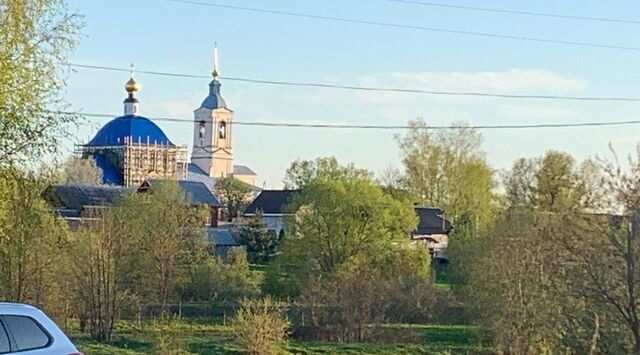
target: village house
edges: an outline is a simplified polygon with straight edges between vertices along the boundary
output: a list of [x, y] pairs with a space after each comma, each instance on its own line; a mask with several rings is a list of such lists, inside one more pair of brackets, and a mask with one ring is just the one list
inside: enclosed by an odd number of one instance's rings
[[243, 216], [249, 218], [256, 216], [259, 213], [261, 213], [263, 222], [266, 226], [267, 230], [271, 231], [280, 238], [286, 234], [286, 225], [285, 221], [288, 216], [292, 216], [291, 212], [286, 210], [287, 206], [291, 201], [292, 196], [299, 192], [296, 190], [262, 190], [258, 195], [244, 210]]

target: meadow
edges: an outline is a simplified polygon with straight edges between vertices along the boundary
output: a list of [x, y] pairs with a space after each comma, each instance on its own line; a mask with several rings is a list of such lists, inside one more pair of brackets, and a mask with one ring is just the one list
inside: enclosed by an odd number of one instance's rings
[[[195, 320], [172, 319], [164, 322], [150, 322], [139, 324], [127, 321], [122, 321], [118, 323], [113, 341], [109, 343], [103, 343], [92, 340], [75, 332], [73, 338], [81, 351], [88, 355], [105, 355], [109, 354], [122, 355], [147, 354], [157, 353], [162, 354], [242, 354], [240, 350], [234, 343], [230, 328], [219, 319]], [[356, 343], [302, 342], [291, 340], [287, 351], [292, 354], [380, 354], [490, 354], [489, 341], [486, 332], [477, 326], [463, 325], [439, 325], [387, 324], [382, 326], [385, 334], [384, 342], [377, 343]]]

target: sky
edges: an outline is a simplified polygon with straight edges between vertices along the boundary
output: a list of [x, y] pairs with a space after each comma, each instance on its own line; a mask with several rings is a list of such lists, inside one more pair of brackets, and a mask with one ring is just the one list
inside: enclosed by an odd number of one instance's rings
[[[495, 92], [513, 94], [640, 97], [640, 51], [585, 47], [470, 36], [320, 20], [199, 6], [162, 0], [116, 0], [102, 1], [68, 0], [69, 9], [85, 16], [80, 44], [69, 59], [73, 63], [127, 68], [133, 62], [138, 70], [204, 75], [211, 73], [214, 41], [219, 45], [221, 76], [271, 80], [434, 90]], [[561, 123], [604, 121], [640, 120], [640, 102], [577, 102], [441, 96], [292, 87], [222, 80], [222, 94], [237, 121], [395, 125], [403, 125], [418, 117], [435, 126], [464, 121], [472, 125]], [[640, 47], [640, 25], [557, 19], [433, 7], [382, 0], [200, 0], [204, 2], [468, 31]], [[293, 160], [335, 155], [342, 163], [350, 162], [378, 173], [388, 167], [402, 167], [395, 137], [404, 131], [324, 129], [235, 126], [233, 148], [236, 163], [250, 166], [258, 175], [259, 187], [280, 188], [286, 168]], [[624, 126], [515, 130], [483, 130], [483, 147], [494, 170], [507, 169], [516, 158], [539, 156], [551, 149], [569, 152], [579, 160], [594, 156], [611, 157], [610, 144], [620, 157], [632, 153], [638, 140], [639, 125]], [[193, 112], [208, 94], [208, 79], [163, 77], [137, 73], [136, 80], [143, 85], [138, 93], [142, 116], [193, 119]], [[128, 73], [78, 69], [71, 73], [65, 95], [73, 110], [121, 115]], [[442, 3], [575, 15], [640, 20], [640, 2], [634, 0], [497, 1], [437, 0]], [[75, 143], [86, 143], [109, 118], [88, 118], [86, 123], [72, 130], [63, 148], [69, 153]], [[156, 122], [174, 143], [191, 145], [193, 127], [190, 123]]]

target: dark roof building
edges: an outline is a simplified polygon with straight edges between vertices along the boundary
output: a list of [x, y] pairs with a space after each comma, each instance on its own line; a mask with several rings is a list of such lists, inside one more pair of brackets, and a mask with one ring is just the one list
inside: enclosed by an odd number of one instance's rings
[[[193, 205], [206, 205], [214, 207], [221, 207], [223, 206], [203, 182], [181, 180], [177, 182], [180, 188], [185, 192], [187, 201]], [[164, 180], [148, 179], [138, 188], [138, 191], [144, 191], [156, 184]]]
[[247, 216], [255, 215], [259, 210], [265, 215], [281, 215], [289, 213], [284, 209], [291, 201], [292, 196], [296, 194], [299, 190], [262, 190], [258, 196], [245, 208], [244, 215]]
[[75, 223], [92, 216], [86, 216], [86, 210], [92, 208], [103, 208], [112, 205], [121, 194], [133, 191], [129, 188], [105, 186], [98, 186], [79, 184], [54, 184], [49, 187], [44, 195], [45, 199], [53, 208], [55, 213], [62, 217], [70, 223]]
[[419, 219], [419, 222], [416, 230], [412, 234], [415, 236], [427, 235], [442, 234], [448, 234], [451, 230], [451, 224], [444, 216], [444, 211], [438, 208], [420, 207], [415, 207], [415, 211]]

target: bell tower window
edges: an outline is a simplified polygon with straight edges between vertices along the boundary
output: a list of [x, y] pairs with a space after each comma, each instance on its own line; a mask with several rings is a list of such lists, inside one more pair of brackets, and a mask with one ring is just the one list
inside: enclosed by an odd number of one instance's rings
[[199, 138], [204, 138], [205, 132], [205, 121], [200, 121], [199, 126]]
[[222, 139], [226, 139], [226, 122], [223, 121], [219, 123], [219, 138]]

